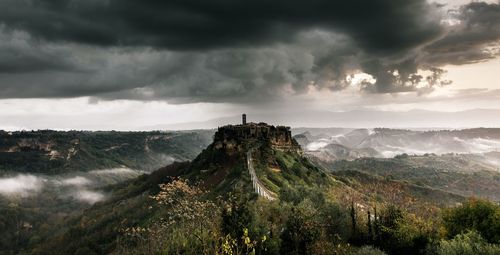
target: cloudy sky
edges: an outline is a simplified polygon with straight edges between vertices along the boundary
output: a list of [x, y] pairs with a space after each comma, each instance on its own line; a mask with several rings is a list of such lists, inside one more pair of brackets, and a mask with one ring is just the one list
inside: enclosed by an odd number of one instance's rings
[[[296, 126], [446, 126], [455, 127], [478, 126], [500, 126], [500, 1], [426, 0], [332, 0], [288, 1], [180, 0], [159, 1], [149, 0], [0, 0], [0, 129], [106, 129], [129, 130], [167, 128], [211, 127], [243, 112], [251, 114], [255, 120], [277, 121]], [[337, 123], [339, 114], [353, 115]], [[459, 121], [446, 116], [460, 116]], [[367, 124], [366, 116], [373, 120]]]

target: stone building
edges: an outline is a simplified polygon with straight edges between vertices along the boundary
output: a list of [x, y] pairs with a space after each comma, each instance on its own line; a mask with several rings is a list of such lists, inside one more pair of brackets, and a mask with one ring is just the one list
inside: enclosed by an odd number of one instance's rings
[[301, 149], [298, 143], [293, 139], [290, 128], [286, 126], [273, 126], [263, 122], [257, 123], [252, 122], [248, 123], [246, 121], [246, 115], [242, 114], [242, 124], [238, 125], [227, 125], [219, 128], [215, 134], [214, 139], [216, 146], [231, 147], [240, 148], [242, 145], [258, 141], [261, 142], [266, 142], [271, 145], [272, 148], [285, 151], [292, 151], [301, 152]]

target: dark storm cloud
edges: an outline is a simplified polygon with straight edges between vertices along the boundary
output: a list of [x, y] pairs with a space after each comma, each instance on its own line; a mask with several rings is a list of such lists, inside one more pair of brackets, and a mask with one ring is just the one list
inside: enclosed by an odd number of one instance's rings
[[[445, 70], [435, 67], [424, 62], [420, 62], [414, 57], [398, 62], [390, 64], [384, 63], [378, 60], [373, 60], [362, 63], [362, 70], [376, 78], [376, 82], [374, 83], [363, 82], [361, 90], [372, 93], [390, 93], [409, 92], [416, 91], [420, 94], [426, 94], [432, 91], [435, 86], [442, 86], [451, 84], [453, 82], [442, 77], [446, 72]], [[418, 74], [418, 70], [425, 70], [430, 74], [424, 75]]]
[[3, 30], [0, 26], [0, 74], [19, 73], [40, 72], [53, 70], [70, 71], [76, 71], [80, 68], [73, 61], [68, 53], [60, 51], [57, 47], [48, 47], [32, 43], [27, 38], [28, 36], [24, 33], [2, 33]]
[[489, 4], [482, 2], [473, 2], [463, 6], [459, 9], [451, 12], [451, 17], [460, 22], [459, 24], [452, 26], [449, 32], [443, 38], [428, 46], [424, 49], [428, 54], [425, 60], [434, 64], [466, 64], [488, 60], [496, 57], [500, 52], [500, 4]]
[[86, 67], [85, 72], [54, 70], [39, 72], [3, 74], [0, 78], [2, 90], [0, 97], [6, 98], [19, 97], [60, 97], [93, 96], [110, 99], [124, 98], [139, 99], [167, 99], [171, 102], [181, 103], [202, 101], [209, 102], [245, 102], [249, 103], [277, 97], [290, 90], [295, 93], [300, 93], [307, 89], [308, 84], [337, 90], [345, 87], [345, 72], [356, 68], [356, 48], [352, 48], [352, 40], [345, 37], [329, 33], [313, 31], [303, 35], [293, 44], [285, 44], [268, 47], [223, 49], [200, 52], [187, 52], [161, 51], [145, 48], [132, 49], [88, 47], [75, 45], [60, 47], [62, 52], [79, 56], [79, 65]]
[[270, 1], [266, 0], [241, 1], [225, 0], [200, 1], [196, 0], [141, 0], [110, 0], [106, 1], [94, 0], [69, 1], [59, 0], [4, 0], [0, 5], [0, 21], [10, 27], [27, 31], [34, 36], [49, 41], [65, 41], [107, 46], [152, 46], [161, 48], [191, 50], [227, 47], [265, 45], [277, 42], [290, 42], [298, 32], [307, 29], [322, 29], [336, 31], [349, 35], [360, 45], [369, 51], [391, 52], [409, 49], [432, 39], [442, 31], [430, 14], [431, 6], [424, 0], [406, 0], [402, 1], [384, 0], [352, 0], [348, 1], [316, 0], [307, 1], [281, 0]]
[[[0, 97], [61, 97], [87, 95], [107, 98], [158, 99], [164, 98], [178, 102], [209, 101], [247, 101], [265, 100], [280, 92], [284, 84], [291, 84], [297, 91], [302, 90], [305, 84], [316, 79], [321, 71], [314, 66], [315, 54], [320, 54], [305, 46], [297, 45], [284, 45], [277, 47], [271, 47], [215, 50], [204, 52], [183, 52], [161, 51], [149, 49], [134, 49], [134, 50], [91, 48], [76, 46], [65, 48], [66, 52], [85, 56], [89, 59], [83, 64], [91, 70], [83, 72], [53, 70], [36, 73], [13, 73], [0, 76], [2, 91]], [[341, 43], [333, 41], [331, 35], [319, 40], [324, 51], [327, 43], [341, 47]]]
[[[498, 39], [498, 31], [494, 24], [498, 22], [498, 5], [470, 4], [454, 12], [451, 16], [462, 23], [449, 30], [440, 24], [439, 6], [428, 4], [423, 0], [323, 1], [233, 1], [225, 0], [203, 1], [142, 1], [120, 0], [52, 1], [2, 0], [0, 6], [0, 98], [92, 96], [107, 99], [165, 99], [175, 103], [198, 102], [236, 102], [251, 103], [275, 98], [288, 93], [302, 93], [310, 88], [341, 90], [349, 86], [346, 76], [361, 71], [370, 74], [376, 79], [375, 83], [363, 82], [361, 90], [368, 93], [429, 92], [436, 86], [450, 84], [440, 77], [445, 71], [438, 67], [449, 63], [465, 63], [475, 51], [474, 62], [492, 57], [484, 54], [484, 46]], [[465, 38], [470, 39], [455, 48], [453, 42]], [[425, 76], [416, 73], [420, 70], [428, 70], [432, 74]], [[426, 87], [418, 86], [422, 81], [426, 81]]]
[[[441, 78], [447, 72], [438, 67], [449, 64], [458, 65], [467, 64], [489, 60], [497, 57], [500, 53], [500, 8], [500, 4], [489, 4], [482, 2], [473, 2], [450, 11], [448, 19], [456, 23], [448, 28], [441, 38], [438, 38], [433, 42], [411, 54], [407, 55], [403, 60], [390, 63], [379, 58], [362, 62], [362, 70], [374, 76], [377, 80], [375, 84], [367, 84], [363, 89], [370, 92], [381, 93], [407, 92], [417, 90], [421, 93], [432, 90], [433, 86], [450, 85], [452, 81]], [[430, 71], [430, 75], [424, 77], [416, 72], [421, 69]], [[416, 88], [421, 81], [426, 81], [427, 86], [422, 88]]]
[[71, 63], [69, 63], [63, 59], [59, 59], [49, 58], [49, 54], [42, 52], [24, 52], [26, 51], [19, 52], [14, 47], [14, 49], [6, 47], [0, 47], [0, 73], [21, 73], [32, 72], [45, 71], [53, 69], [66, 70], [71, 69]]

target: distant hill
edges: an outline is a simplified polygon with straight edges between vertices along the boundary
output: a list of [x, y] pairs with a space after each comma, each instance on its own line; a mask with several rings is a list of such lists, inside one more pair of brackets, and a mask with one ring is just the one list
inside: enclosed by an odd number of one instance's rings
[[206, 147], [212, 139], [213, 131], [209, 130], [161, 132], [157, 131], [145, 132], [126, 132], [104, 131], [99, 132], [79, 131], [61, 131], [41, 130], [39, 131], [26, 131], [10, 132], [0, 131], [0, 172], [23, 173], [32, 173], [55, 174], [79, 171], [86, 171], [99, 169], [123, 167], [146, 171], [152, 171], [175, 161], [184, 161], [192, 159]]
[[424, 156], [398, 156], [394, 158], [362, 158], [351, 161], [341, 160], [329, 163], [318, 162], [335, 173], [345, 171], [358, 171], [392, 180], [405, 181], [423, 187], [427, 187], [468, 197], [472, 196], [485, 198], [496, 201], [500, 201], [500, 173], [476, 163], [465, 155], [444, 155], [442, 156], [430, 155]]
[[[271, 111], [249, 113], [249, 121], [256, 120], [272, 123], [280, 123], [294, 127], [319, 128], [335, 127], [344, 128], [369, 128], [386, 127], [399, 129], [410, 128], [434, 129], [457, 128], [490, 127], [496, 127], [500, 126], [500, 110], [496, 109], [474, 109], [462, 111], [450, 112], [431, 111], [418, 109], [406, 111], [392, 111], [370, 110], [334, 111], [303, 109], [299, 110], [295, 108], [293, 109], [278, 109]], [[148, 126], [143, 127], [144, 130], [160, 130], [199, 129], [216, 128], [224, 125], [228, 123], [238, 123], [240, 119], [240, 115], [235, 115], [202, 121]]]
[[[488, 164], [492, 167], [496, 167], [494, 157], [487, 153], [500, 151], [500, 128], [481, 128], [454, 130], [435, 130], [423, 131], [403, 129], [390, 129], [386, 128], [364, 129], [345, 129], [341, 130], [334, 128], [332, 129], [297, 129], [303, 132], [296, 135], [299, 141], [306, 151], [314, 152], [326, 160], [332, 161], [338, 159], [354, 159], [360, 157], [392, 157], [402, 153], [419, 155], [435, 153], [436, 154], [458, 153], [467, 154], [482, 154], [485, 158], [484, 163]], [[344, 152], [338, 148], [343, 146]]]
[[450, 192], [464, 196], [475, 196], [500, 201], [500, 163], [499, 159], [500, 143], [500, 129], [494, 128], [484, 128], [453, 130], [433, 130], [425, 131], [383, 128], [342, 130], [334, 129], [302, 129], [303, 133], [295, 135], [300, 144], [305, 148], [306, 155], [317, 164], [332, 171], [359, 171], [392, 179], [411, 182], [411, 183]]

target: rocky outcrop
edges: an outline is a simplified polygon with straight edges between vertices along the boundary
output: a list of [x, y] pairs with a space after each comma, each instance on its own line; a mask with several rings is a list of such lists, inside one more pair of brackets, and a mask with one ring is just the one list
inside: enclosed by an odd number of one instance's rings
[[246, 151], [256, 143], [263, 143], [268, 145], [274, 149], [284, 151], [302, 153], [301, 147], [291, 135], [290, 127], [269, 125], [265, 123], [247, 123], [249, 124], [220, 126], [214, 136], [214, 145], [216, 149], [225, 149], [228, 153], [235, 152], [242, 152]]

